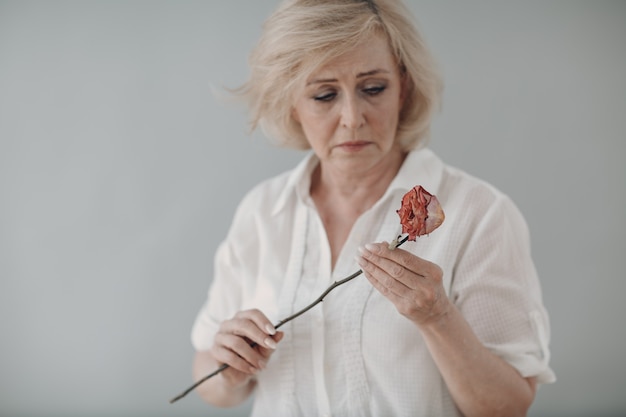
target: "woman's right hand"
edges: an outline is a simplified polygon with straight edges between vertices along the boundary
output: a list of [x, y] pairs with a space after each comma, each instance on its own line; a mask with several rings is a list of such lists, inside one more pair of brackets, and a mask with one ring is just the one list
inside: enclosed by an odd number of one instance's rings
[[277, 332], [267, 317], [258, 309], [239, 311], [232, 319], [222, 322], [215, 336], [210, 352], [214, 359], [222, 364], [229, 364], [228, 368], [220, 373], [229, 386], [236, 388], [247, 385], [255, 374], [266, 367], [269, 359], [283, 336], [283, 332]]

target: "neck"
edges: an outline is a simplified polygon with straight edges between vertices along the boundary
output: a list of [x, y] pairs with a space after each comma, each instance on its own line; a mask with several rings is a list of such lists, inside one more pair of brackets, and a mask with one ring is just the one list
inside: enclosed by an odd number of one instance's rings
[[388, 159], [365, 171], [357, 172], [348, 172], [340, 170], [329, 164], [320, 163], [313, 174], [311, 189], [311, 195], [317, 203], [323, 202], [342, 205], [347, 204], [351, 207], [357, 207], [360, 214], [369, 208], [382, 197], [399, 170], [407, 153], [395, 152]]

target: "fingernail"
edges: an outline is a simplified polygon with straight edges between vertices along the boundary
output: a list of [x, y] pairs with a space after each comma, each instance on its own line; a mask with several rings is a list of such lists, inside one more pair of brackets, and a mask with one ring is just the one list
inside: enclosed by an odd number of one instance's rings
[[276, 333], [276, 329], [271, 324], [267, 324], [265, 327], [266, 330], [269, 335], [274, 335]]
[[277, 344], [276, 343], [273, 339], [269, 338], [266, 338], [264, 341], [264, 343], [268, 348], [273, 349], [273, 350], [277, 348]]
[[371, 252], [376, 252], [378, 251], [378, 247], [376, 245], [369, 243], [365, 245], [365, 248]]

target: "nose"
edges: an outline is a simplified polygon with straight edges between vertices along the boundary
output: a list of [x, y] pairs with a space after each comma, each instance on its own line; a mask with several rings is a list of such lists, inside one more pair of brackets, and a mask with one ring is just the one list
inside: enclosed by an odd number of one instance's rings
[[341, 114], [341, 122], [344, 127], [351, 129], [356, 129], [360, 127], [364, 124], [365, 120], [363, 105], [355, 95], [345, 95], [342, 103]]

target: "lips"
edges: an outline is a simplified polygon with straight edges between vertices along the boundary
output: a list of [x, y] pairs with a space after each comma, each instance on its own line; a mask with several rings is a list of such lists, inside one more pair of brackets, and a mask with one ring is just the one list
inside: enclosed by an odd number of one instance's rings
[[343, 142], [337, 146], [339, 147], [346, 150], [353, 151], [359, 150], [367, 146], [367, 145], [371, 144], [371, 142], [359, 140], [355, 140], [353, 141], [349, 141]]

